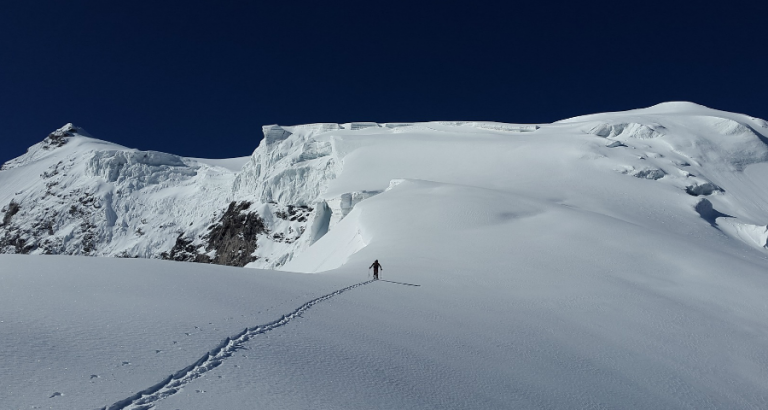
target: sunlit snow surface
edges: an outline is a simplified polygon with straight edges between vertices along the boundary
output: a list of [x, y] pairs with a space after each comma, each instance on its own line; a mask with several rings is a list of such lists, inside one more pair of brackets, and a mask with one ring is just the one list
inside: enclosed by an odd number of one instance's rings
[[[0, 408], [96, 409], [106, 407], [174, 409], [362, 409], [747, 408], [768, 408], [768, 252], [766, 248], [768, 213], [768, 125], [762, 120], [685, 103], [668, 103], [642, 110], [585, 116], [536, 127], [474, 122], [286, 127], [268, 130], [266, 141], [274, 147], [251, 160], [232, 180], [231, 195], [325, 201], [327, 232], [317, 227], [317, 241], [297, 249], [283, 270], [323, 274], [313, 275], [145, 260], [0, 255]], [[124, 399], [167, 380], [165, 394], [142, 404]], [[368, 283], [368, 266], [376, 258], [383, 264], [383, 281]], [[173, 375], [186, 368], [200, 375], [173, 389]], [[199, 360], [211, 351], [227, 353], [209, 369]], [[266, 178], [276, 184], [257, 187], [247, 176]], [[240, 345], [223, 343], [245, 333], [250, 337]], [[279, 164], [278, 168], [256, 170], [257, 164]]]

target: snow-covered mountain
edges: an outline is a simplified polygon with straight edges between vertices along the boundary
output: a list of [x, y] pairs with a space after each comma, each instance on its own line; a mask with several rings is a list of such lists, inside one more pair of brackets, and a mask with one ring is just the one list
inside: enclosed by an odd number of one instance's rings
[[[132, 150], [94, 139], [69, 124], [0, 170], [1, 240], [4, 253], [124, 256], [278, 268], [283, 272], [150, 260], [0, 255], [0, 364], [0, 408], [208, 409], [213, 408], [439, 409], [578, 408], [765, 408], [768, 401], [768, 248], [768, 122], [679, 101], [631, 111], [589, 115], [548, 124], [518, 125], [487, 122], [359, 123], [264, 127], [264, 139], [249, 159], [208, 160]], [[382, 281], [368, 281], [367, 269], [375, 258], [383, 264]]]
[[[135, 150], [92, 138], [83, 130], [69, 123], [29, 149], [27, 153], [3, 165], [0, 174], [0, 202], [3, 206], [0, 230], [0, 252], [156, 258], [277, 269], [292, 260], [332, 229], [361, 201], [379, 193], [403, 178], [525, 191], [527, 184], [559, 186], [566, 177], [569, 190], [580, 191], [579, 201], [613, 201], [635, 186], [647, 189], [649, 185], [625, 179], [615, 186], [605, 182], [617, 173], [657, 183], [654, 191], [676, 190], [676, 206], [689, 206], [714, 227], [757, 248], [766, 247], [764, 192], [744, 173], [748, 165], [766, 162], [766, 121], [686, 103], [667, 103], [646, 109], [580, 117], [549, 124], [529, 125], [471, 122], [310, 124], [290, 127], [264, 126], [264, 139], [249, 159], [213, 160], [186, 158], [160, 152]], [[599, 172], [601, 176], [574, 175], [574, 165], [591, 165], [584, 171]], [[346, 256], [323, 268], [339, 266]], [[363, 246], [360, 238], [352, 248]], [[593, 194], [598, 188], [605, 198]], [[551, 195], [561, 188], [552, 187]]]
[[[92, 138], [80, 128], [68, 123], [28, 150], [26, 154], [3, 165], [0, 177], [3, 223], [0, 227], [0, 250], [4, 253], [77, 255], [157, 258], [243, 266], [249, 263], [254, 267], [278, 267], [325, 233], [331, 211], [321, 199], [319, 210], [315, 210], [320, 193], [340, 168], [328, 138], [313, 136], [323, 126], [265, 127], [266, 137], [250, 159], [212, 160], [188, 158], [152, 151], [138, 151]], [[293, 129], [302, 131], [291, 135]]]

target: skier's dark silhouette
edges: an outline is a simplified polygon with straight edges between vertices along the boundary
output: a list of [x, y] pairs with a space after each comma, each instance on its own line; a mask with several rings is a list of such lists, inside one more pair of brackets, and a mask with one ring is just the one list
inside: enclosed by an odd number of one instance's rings
[[380, 267], [382, 271], [383, 269], [382, 265], [377, 261], [379, 260], [375, 260], [371, 266], [370, 265], [369, 269], [373, 268], [374, 269], [373, 273], [374, 277], [374, 280], [378, 280], [378, 272]]

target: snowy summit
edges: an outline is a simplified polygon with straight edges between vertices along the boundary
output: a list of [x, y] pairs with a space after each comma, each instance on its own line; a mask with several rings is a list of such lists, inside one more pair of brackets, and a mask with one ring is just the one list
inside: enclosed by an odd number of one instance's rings
[[[768, 122], [680, 101], [636, 110], [583, 116], [546, 124], [510, 124], [474, 121], [406, 123], [331, 123], [263, 127], [264, 138], [250, 157], [216, 161], [131, 149], [94, 138], [69, 123], [0, 169], [0, 275], [0, 408], [110, 409], [311, 408], [345, 409], [765, 408], [768, 398], [768, 225]], [[375, 259], [381, 261], [380, 281], [370, 280], [368, 268]]]

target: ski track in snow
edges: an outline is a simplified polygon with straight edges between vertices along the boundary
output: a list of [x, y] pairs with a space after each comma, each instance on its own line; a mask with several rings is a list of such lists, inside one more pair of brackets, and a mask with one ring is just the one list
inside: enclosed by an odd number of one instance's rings
[[129, 397], [119, 401], [109, 406], [102, 407], [98, 410], [147, 410], [152, 408], [156, 402], [179, 392], [183, 386], [200, 377], [207, 372], [219, 366], [223, 361], [237, 351], [244, 348], [243, 344], [251, 338], [285, 325], [308, 310], [316, 304], [327, 300], [349, 290], [374, 282], [372, 279], [364, 282], [358, 283], [308, 301], [290, 313], [282, 316], [282, 318], [266, 324], [247, 328], [237, 335], [224, 339], [221, 344], [204, 355], [194, 363], [171, 375], [160, 382]]

